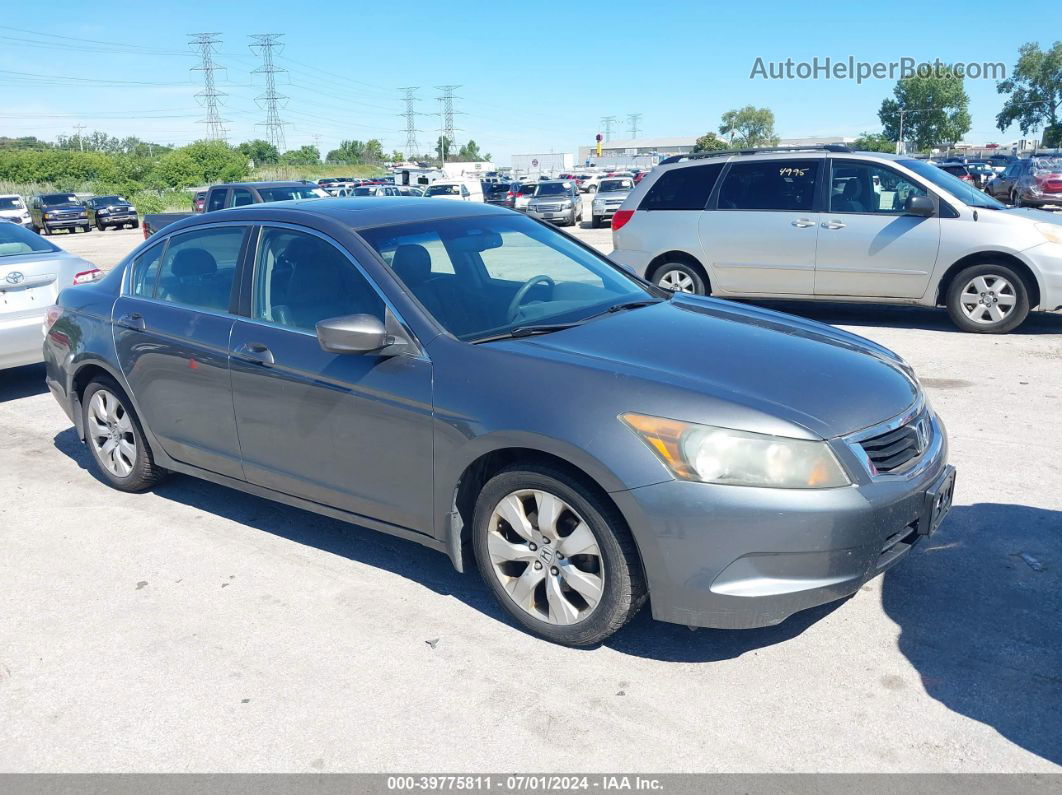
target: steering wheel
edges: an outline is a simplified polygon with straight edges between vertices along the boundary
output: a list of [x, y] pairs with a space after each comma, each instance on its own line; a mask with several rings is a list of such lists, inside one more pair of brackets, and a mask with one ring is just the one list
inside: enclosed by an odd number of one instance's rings
[[550, 276], [543, 274], [539, 274], [529, 279], [519, 288], [509, 304], [507, 312], [507, 318], [509, 322], [513, 322], [520, 310], [523, 301], [531, 289], [539, 284], [548, 284], [551, 288], [555, 288], [555, 281]]

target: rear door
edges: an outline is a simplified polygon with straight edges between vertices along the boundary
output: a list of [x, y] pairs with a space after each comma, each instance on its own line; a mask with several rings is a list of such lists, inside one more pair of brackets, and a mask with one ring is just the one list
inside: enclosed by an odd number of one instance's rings
[[126, 287], [113, 309], [115, 344], [121, 367], [146, 425], [154, 432], [166, 453], [179, 461], [233, 478], [243, 478], [233, 407], [228, 358], [229, 337], [235, 322], [234, 308], [236, 276], [249, 226], [242, 224], [217, 224], [174, 234], [147, 250], [133, 263]]
[[813, 295], [815, 262], [819, 219], [816, 203], [825, 158], [790, 159], [776, 158], [744, 161], [739, 158], [730, 164], [719, 188], [715, 208], [701, 214], [699, 233], [713, 289], [735, 294], [778, 294]]
[[940, 218], [905, 215], [904, 207], [908, 197], [929, 195], [925, 187], [896, 170], [877, 162], [830, 158], [831, 172], [828, 211], [823, 214], [818, 237], [815, 277], [815, 294], [823, 296], [845, 296], [919, 298], [925, 293], [937, 259], [940, 235]]
[[314, 332], [317, 320], [364, 312], [383, 319], [387, 304], [350, 255], [335, 242], [307, 229], [285, 225], [269, 225], [261, 227], [252, 282], [250, 316], [237, 321], [231, 337], [233, 399], [247, 480], [258, 485], [410, 529], [432, 532], [433, 447], [431, 362], [421, 355], [378, 356], [371, 354], [333, 354], [322, 349]]

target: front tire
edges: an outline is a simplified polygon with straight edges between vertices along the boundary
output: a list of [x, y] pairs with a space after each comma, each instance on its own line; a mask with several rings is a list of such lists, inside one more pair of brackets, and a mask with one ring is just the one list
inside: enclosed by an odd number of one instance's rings
[[674, 292], [707, 295], [707, 286], [704, 278], [698, 269], [684, 262], [668, 262], [661, 266], [654, 275], [654, 282], [659, 286]]
[[986, 263], [965, 268], [952, 279], [946, 294], [946, 306], [953, 323], [965, 332], [997, 334], [1007, 333], [1018, 327], [1028, 316], [1030, 309], [1030, 301], [1027, 287], [1022, 277], [1009, 266], [991, 263]]
[[90, 383], [82, 396], [83, 426], [91, 457], [98, 473], [107, 483], [116, 489], [128, 492], [142, 492], [151, 488], [165, 477], [166, 472], [155, 464], [140, 423], [127, 396], [113, 379], [101, 376]]
[[106, 227], [98, 218], [95, 224], [98, 231], [103, 232], [105, 231]]
[[486, 483], [477, 498], [473, 522], [473, 541], [477, 564], [484, 579], [509, 616], [529, 632], [552, 642], [569, 646], [591, 646], [602, 642], [629, 621], [646, 601], [646, 587], [632, 537], [624, 521], [613, 506], [566, 473], [544, 465], [528, 465], [508, 467]]

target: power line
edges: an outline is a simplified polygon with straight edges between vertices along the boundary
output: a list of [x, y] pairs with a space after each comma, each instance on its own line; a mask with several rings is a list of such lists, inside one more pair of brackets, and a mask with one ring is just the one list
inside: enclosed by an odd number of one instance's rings
[[415, 157], [419, 152], [419, 146], [416, 135], [418, 131], [416, 127], [416, 116], [420, 115], [414, 108], [414, 103], [418, 101], [415, 92], [420, 87], [402, 87], [398, 89], [404, 92], [405, 111], [402, 115], [406, 121], [406, 133], [405, 156], [407, 160]]
[[631, 140], [637, 139], [639, 130], [639, 122], [643, 114], [639, 113], [632, 113], [627, 116], [630, 127], [630, 134]]
[[266, 110], [266, 120], [260, 124], [265, 127], [268, 139], [278, 151], [284, 151], [286, 147], [284, 131], [285, 122], [280, 119], [277, 105], [288, 97], [277, 93], [275, 79], [276, 73], [288, 71], [274, 65], [274, 48], [278, 52], [284, 47], [279, 41], [283, 34], [257, 34], [250, 37], [257, 43], [250, 45], [251, 51], [261, 56], [262, 66], [254, 70], [253, 74], [264, 74], [266, 83], [264, 92], [256, 98], [256, 102]]
[[600, 120], [604, 130], [604, 141], [607, 142], [611, 140], [611, 133], [613, 122], [614, 124], [617, 120], [616, 116], [603, 116]]
[[443, 93], [436, 99], [441, 103], [440, 119], [441, 117], [440, 136], [443, 140], [440, 144], [440, 158], [444, 160], [447, 152], [456, 146], [455, 130], [453, 117], [461, 112], [453, 110], [453, 101], [460, 98], [454, 96], [454, 91], [461, 85], [443, 85], [434, 87]]
[[206, 108], [206, 117], [199, 121], [207, 125], [207, 138], [214, 140], [226, 140], [227, 131], [219, 114], [218, 99], [225, 94], [217, 90], [214, 77], [215, 70], [221, 67], [214, 63], [213, 56], [217, 45], [221, 43], [218, 33], [190, 34], [190, 46], [199, 50], [200, 58], [200, 65], [191, 67], [191, 71], [201, 71], [203, 75], [204, 89], [195, 95]]

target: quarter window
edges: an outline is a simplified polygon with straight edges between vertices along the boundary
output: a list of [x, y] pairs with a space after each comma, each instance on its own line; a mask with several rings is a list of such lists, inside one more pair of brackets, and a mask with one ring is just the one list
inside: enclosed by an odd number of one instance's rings
[[810, 211], [813, 207], [820, 160], [771, 160], [733, 163], [720, 189], [718, 207], [722, 210], [799, 211]]
[[830, 201], [830, 213], [867, 213], [902, 214], [907, 200], [911, 196], [928, 196], [925, 188], [891, 169], [870, 163], [852, 163], [838, 159], [833, 162]]
[[723, 162], [703, 165], [682, 167], [664, 172], [651, 187], [642, 201], [639, 210], [704, 210], [714, 186], [723, 168]]
[[214, 311], [228, 311], [233, 281], [245, 231], [243, 225], [191, 231], [171, 237], [162, 265], [156, 296], [161, 300]]
[[134, 260], [130, 283], [130, 292], [134, 295], [147, 298], [153, 298], [155, 291], [160, 262], [165, 245], [164, 243], [159, 243], [146, 251]]
[[313, 331], [317, 322], [324, 319], [355, 314], [369, 314], [384, 320], [384, 304], [382, 298], [346, 256], [333, 245], [313, 235], [281, 228], [264, 228], [258, 249], [253, 300], [253, 318], [297, 329]]

